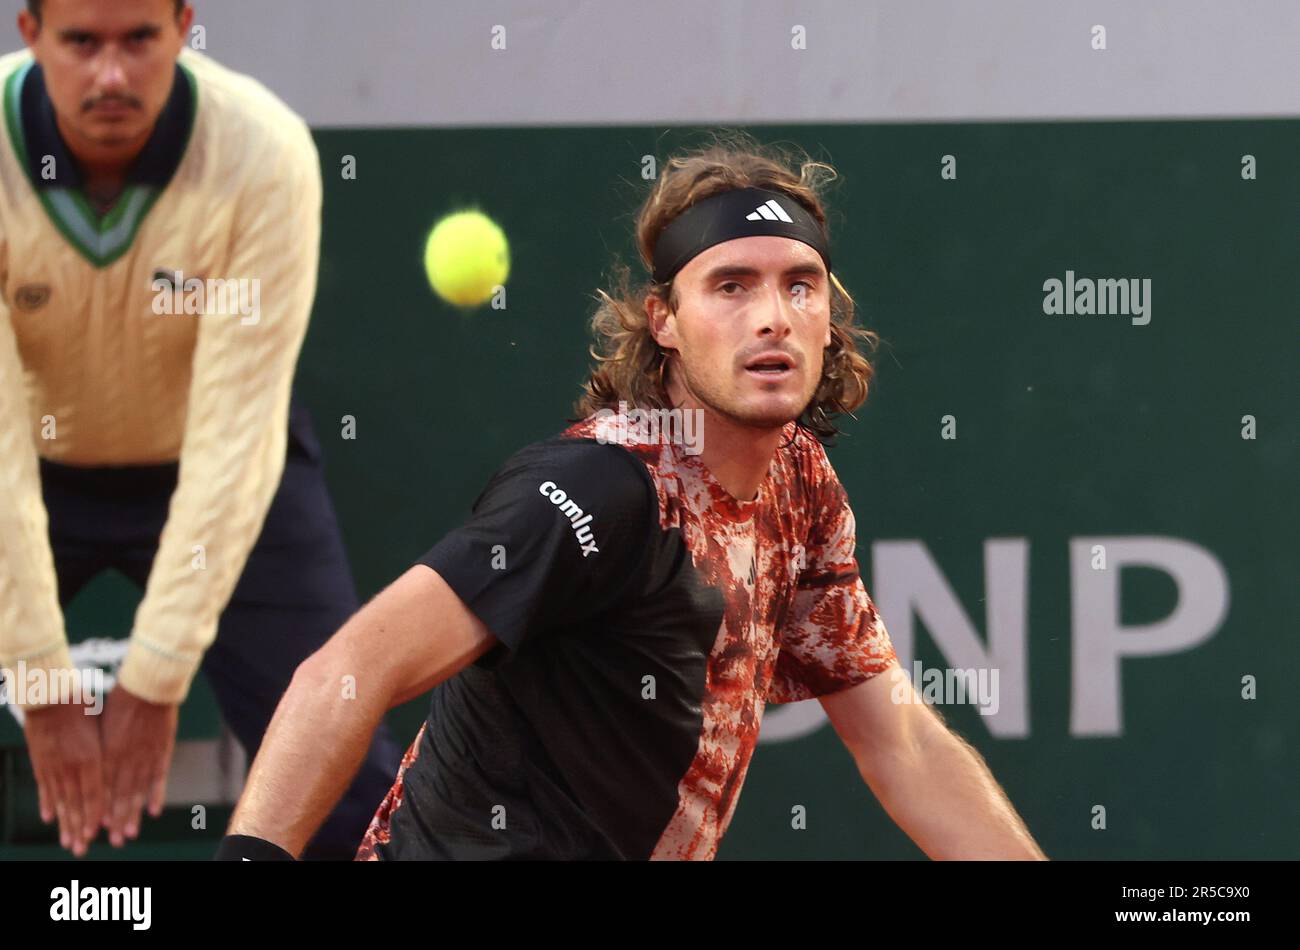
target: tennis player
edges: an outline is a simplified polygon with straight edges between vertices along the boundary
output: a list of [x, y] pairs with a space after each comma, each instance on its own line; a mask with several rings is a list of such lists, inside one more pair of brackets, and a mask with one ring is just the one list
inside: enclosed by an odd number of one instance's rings
[[[632, 292], [624, 269], [616, 295], [604, 294], [595, 321], [598, 360], [578, 407], [581, 419], [558, 437], [521, 449], [492, 477], [465, 525], [446, 536], [301, 666], [278, 709], [217, 856], [231, 859], [293, 858], [346, 786], [381, 715], [393, 705], [434, 686], [430, 711], [357, 854], [360, 859], [712, 859], [730, 822], [758, 739], [765, 703], [819, 699], [864, 779], [896, 822], [933, 858], [1041, 859], [1043, 855], [978, 754], [916, 697], [895, 703], [900, 665], [855, 563], [855, 519], [821, 442], [835, 433], [833, 418], [862, 404], [871, 376], [849, 295], [834, 276], [820, 188], [829, 165], [794, 164], [742, 139], [680, 155], [667, 164], [639, 215], [636, 236], [653, 282]], [[360, 685], [356, 700], [341, 700], [334, 683], [351, 674]], [[683, 414], [699, 414], [704, 439], [687, 441]]]
[[[357, 609], [356, 595], [321, 469], [321, 451], [306, 413], [291, 405], [291, 382], [315, 292], [322, 190], [318, 157], [306, 125], [263, 86], [184, 47], [194, 12], [181, 0], [29, 0], [17, 23], [29, 49], [0, 58], [5, 115], [0, 162], [0, 666], [52, 677], [72, 664], [60, 609], [95, 575], [114, 567], [145, 589], [104, 715], [87, 716], [79, 694], [28, 693], [23, 723], [45, 821], [58, 817], [62, 844], [80, 856], [103, 826], [115, 846], [137, 835], [143, 807], [160, 812], [181, 704], [200, 666], [209, 678], [223, 716], [251, 757], [295, 668]], [[350, 857], [397, 768], [400, 751], [381, 729], [334, 817], [325, 822], [309, 857]]]

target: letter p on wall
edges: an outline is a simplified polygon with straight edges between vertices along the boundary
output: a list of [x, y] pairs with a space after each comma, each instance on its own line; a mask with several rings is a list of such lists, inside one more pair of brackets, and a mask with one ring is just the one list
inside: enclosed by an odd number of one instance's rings
[[[1229, 583], [1225, 569], [1214, 555], [1198, 545], [1181, 539], [1154, 537], [1115, 537], [1111, 538], [1073, 538], [1070, 543], [1072, 619], [1072, 667], [1071, 734], [1076, 735], [1118, 735], [1123, 731], [1120, 701], [1120, 660], [1124, 657], [1149, 657], [1186, 651], [1210, 639], [1226, 617], [1229, 604]], [[1167, 573], [1177, 585], [1177, 601], [1171, 614], [1153, 623], [1125, 626], [1120, 623], [1120, 579], [1124, 566], [1153, 568]], [[1091, 551], [1099, 543], [1107, 551], [1108, 571], [1092, 570]]]

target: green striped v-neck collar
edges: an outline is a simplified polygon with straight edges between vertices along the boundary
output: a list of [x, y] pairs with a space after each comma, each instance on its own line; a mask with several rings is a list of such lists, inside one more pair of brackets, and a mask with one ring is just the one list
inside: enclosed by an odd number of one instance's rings
[[172, 94], [143, 150], [128, 172], [126, 188], [107, 212], [100, 216], [85, 198], [76, 166], [57, 131], [38, 65], [30, 60], [8, 76], [3, 89], [5, 120], [14, 151], [51, 221], [67, 241], [96, 268], [104, 268], [128, 251], [144, 218], [167, 185], [186, 152], [197, 113], [197, 83], [189, 69], [178, 63]]

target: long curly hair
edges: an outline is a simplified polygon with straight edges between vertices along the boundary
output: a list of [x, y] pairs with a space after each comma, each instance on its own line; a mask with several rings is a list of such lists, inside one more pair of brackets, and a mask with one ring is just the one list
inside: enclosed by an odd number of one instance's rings
[[[652, 253], [659, 236], [671, 221], [697, 202], [724, 191], [753, 186], [783, 192], [802, 205], [826, 228], [827, 218], [822, 196], [827, 185], [839, 176], [830, 164], [813, 160], [802, 151], [758, 143], [750, 134], [734, 132], [715, 132], [706, 144], [670, 157], [637, 215], [636, 226], [637, 249], [648, 274], [652, 269]], [[672, 409], [663, 379], [669, 355], [653, 338], [643, 301], [653, 293], [675, 313], [678, 303], [674, 282], [658, 283], [650, 279], [634, 280], [626, 264], [616, 261], [609, 276], [610, 290], [597, 289], [597, 308], [591, 321], [594, 341], [589, 353], [595, 362], [574, 409], [579, 419], [603, 409], [617, 410], [620, 401], [642, 409]], [[854, 300], [836, 276], [831, 273], [831, 344], [824, 352], [822, 376], [810, 402], [796, 422], [824, 443], [837, 435], [836, 416], [853, 413], [865, 400], [875, 371], [862, 349], [872, 353], [880, 341], [876, 334], [856, 325]]]

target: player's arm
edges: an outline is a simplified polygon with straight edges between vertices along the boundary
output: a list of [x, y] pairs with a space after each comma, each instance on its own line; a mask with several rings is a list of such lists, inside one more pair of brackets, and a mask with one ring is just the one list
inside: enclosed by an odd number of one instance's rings
[[443, 537], [420, 561], [352, 618], [323, 649], [303, 663], [277, 710], [233, 818], [229, 834], [265, 839], [297, 856], [347, 787], [385, 711], [449, 678], [496, 645], [502, 648], [494, 663], [508, 663], [519, 650], [617, 605], [640, 582], [639, 568], [658, 529], [657, 499], [643, 465], [620, 447], [575, 441], [535, 444], [514, 455], [491, 480], [466, 523]]
[[856, 522], [846, 494], [820, 447], [811, 453], [809, 482], [817, 486], [816, 516], [807, 539], [806, 565], [801, 574], [791, 616], [784, 628], [774, 683], [774, 699], [785, 702], [818, 698], [871, 790], [898, 825], [932, 858], [1040, 858], [1044, 857], [976, 751], [946, 728], [935, 712], [915, 695], [898, 663], [884, 624], [863, 583], [856, 558]]
[[490, 649], [497, 640], [434, 570], [416, 564], [354, 615], [324, 646], [300, 665], [270, 724], [231, 822], [229, 834], [251, 836], [272, 842], [297, 857], [346, 790], [362, 762], [377, 727], [387, 709], [415, 697], [452, 676]]
[[922, 702], [902, 669], [896, 667], [844, 691], [819, 698], [824, 710], [857, 765], [860, 774], [890, 816], [926, 854], [935, 859], [1046, 859], [978, 752], [949, 729], [931, 707]]

